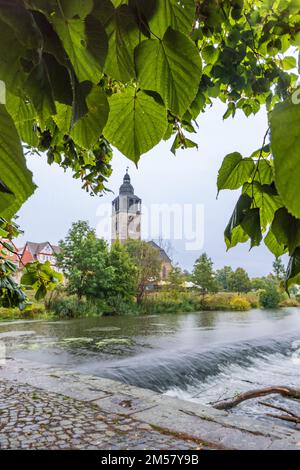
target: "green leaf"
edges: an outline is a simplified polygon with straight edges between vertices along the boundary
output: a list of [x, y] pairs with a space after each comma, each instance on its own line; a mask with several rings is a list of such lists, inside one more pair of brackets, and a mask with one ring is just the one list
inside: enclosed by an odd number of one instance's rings
[[241, 154], [237, 152], [233, 152], [235, 153], [228, 154], [224, 159], [221, 167], [218, 174], [217, 185], [219, 191], [223, 189], [237, 189], [247, 182], [253, 173], [255, 166], [253, 160], [250, 158], [243, 158]]
[[71, 130], [72, 111], [71, 107], [59, 104], [57, 105], [58, 113], [53, 118], [60, 130], [66, 134], [70, 135], [76, 144], [85, 149], [92, 149], [100, 137], [108, 118], [109, 108], [107, 98], [104, 92], [100, 88], [95, 86], [91, 91], [86, 100], [88, 107], [88, 113], [74, 124], [73, 128]]
[[268, 249], [273, 253], [275, 257], [279, 257], [283, 255], [287, 250], [285, 246], [278, 243], [278, 242], [271, 228], [268, 233], [264, 239], [264, 242]]
[[183, 34], [169, 28], [165, 34], [162, 41], [154, 39], [143, 41], [136, 50], [135, 56], [137, 73], [139, 84], [143, 89], [155, 91], [160, 94], [168, 108], [176, 115], [182, 116], [196, 97], [201, 76], [201, 60], [197, 49], [191, 40]]
[[231, 234], [230, 240], [227, 238], [225, 238], [226, 245], [227, 249], [228, 250], [236, 246], [237, 244], [242, 243], [246, 243], [249, 239], [249, 237], [245, 232], [241, 226], [240, 224], [232, 229]]
[[300, 246], [300, 220], [296, 218], [289, 214], [286, 208], [281, 208], [276, 211], [273, 222], [271, 227], [274, 234], [279, 244], [288, 247], [289, 253], [291, 256], [296, 248]]
[[18, 134], [12, 119], [6, 110], [5, 105], [0, 105], [0, 171], [1, 179], [6, 186], [13, 194], [9, 194], [1, 193], [0, 200], [0, 212], [3, 217], [10, 219], [19, 209], [24, 202], [33, 194], [35, 187], [32, 181], [32, 174], [27, 168], [20, 141]]
[[262, 229], [265, 230], [272, 221], [274, 217], [276, 210], [283, 206], [281, 198], [278, 195], [274, 185], [262, 185], [256, 181], [254, 181], [253, 184], [245, 184], [243, 190], [244, 193], [253, 198], [254, 206], [260, 209], [260, 218]]
[[123, 92], [112, 95], [109, 100], [110, 112], [108, 121], [104, 130], [104, 136], [126, 156], [137, 163], [141, 155], [149, 150], [159, 143], [164, 136], [168, 126], [167, 113], [163, 105], [158, 102], [152, 97], [141, 91], [136, 91], [134, 87], [129, 87]]
[[195, 0], [157, 0], [156, 3], [157, 3], [155, 13], [149, 20], [150, 31], [161, 39], [169, 26], [174, 29], [186, 34], [191, 32], [193, 23], [195, 16]]
[[34, 108], [29, 101], [26, 101], [19, 97], [11, 94], [12, 93], [7, 93], [6, 100], [6, 106], [8, 111], [13, 118], [20, 137], [22, 141], [33, 147], [37, 147], [38, 143], [38, 137], [35, 131], [35, 126], [37, 114]]
[[300, 170], [299, 145], [300, 145], [300, 105], [287, 101], [276, 106], [270, 116], [271, 136], [271, 146], [274, 158], [275, 176], [276, 186], [285, 206], [291, 214], [300, 219], [300, 203], [299, 192]]
[[257, 170], [255, 176], [255, 180], [257, 180], [260, 184], [265, 185], [270, 185], [274, 180], [274, 173], [272, 164], [267, 160], [266, 160], [262, 158], [256, 163]]
[[51, 85], [48, 71], [46, 63], [42, 60], [39, 64], [32, 69], [24, 85], [24, 89], [29, 96], [37, 112], [43, 121], [44, 121], [50, 116], [56, 113], [56, 109], [54, 100], [53, 91]]
[[285, 70], [289, 70], [295, 68], [296, 68], [297, 65], [296, 58], [292, 56], [288, 56], [284, 58], [282, 62], [284, 71]]
[[294, 253], [290, 258], [287, 269], [286, 276], [286, 286], [287, 288], [291, 286], [293, 284], [300, 284], [300, 248], [297, 248]]
[[211, 45], [204, 47], [201, 52], [203, 58], [206, 64], [214, 64], [217, 60], [219, 56], [219, 50], [212, 45]]
[[127, 82], [135, 77], [134, 56], [134, 48], [138, 45], [140, 38], [140, 33], [136, 23], [134, 15], [127, 5], [122, 5], [115, 9], [110, 1], [106, 0], [97, 3], [93, 13], [98, 20], [103, 24], [108, 38], [108, 52], [104, 66], [104, 71], [113, 78], [120, 81]]
[[[57, 8], [53, 13], [49, 15], [49, 20], [62, 42], [70, 60], [79, 81], [83, 81], [88, 80], [96, 84], [99, 82], [102, 74], [100, 64], [100, 57], [98, 61], [88, 48], [88, 39], [85, 26], [85, 18], [76, 16], [69, 18], [62, 9]], [[100, 29], [99, 34], [99, 41], [103, 38], [103, 34]]]
[[[225, 237], [225, 241], [228, 249], [233, 246], [232, 244], [233, 230], [239, 226], [240, 226], [244, 219], [246, 214], [250, 208], [252, 203], [252, 199], [246, 194], [242, 194], [239, 199], [236, 205], [232, 215], [226, 228], [224, 233]], [[239, 228], [238, 237], [234, 240], [236, 245], [239, 241], [242, 242], [245, 240], [245, 233], [243, 229], [241, 231]], [[246, 234], [246, 239], [248, 238]]]
[[251, 248], [255, 246], [259, 246], [261, 242], [262, 238], [262, 235], [260, 219], [260, 212], [258, 208], [252, 208], [247, 211], [241, 223], [241, 226], [247, 235], [250, 237], [251, 241]]

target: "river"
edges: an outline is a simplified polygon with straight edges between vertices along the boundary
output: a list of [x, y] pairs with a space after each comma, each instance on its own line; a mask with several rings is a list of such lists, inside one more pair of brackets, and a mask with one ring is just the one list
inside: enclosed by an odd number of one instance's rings
[[[300, 387], [300, 308], [275, 310], [252, 310], [248, 312], [207, 312], [167, 315], [87, 318], [61, 321], [21, 321], [0, 323], [0, 343], [5, 344], [7, 356], [26, 359], [79, 372], [116, 379], [134, 385], [150, 389], [176, 397], [205, 404], [254, 388], [273, 385], [287, 385]], [[236, 407], [233, 412], [250, 415], [263, 420], [268, 410], [255, 399]], [[283, 398], [270, 397], [259, 400], [271, 403], [284, 403]], [[300, 415], [300, 406], [295, 402], [289, 401], [288, 406]]]

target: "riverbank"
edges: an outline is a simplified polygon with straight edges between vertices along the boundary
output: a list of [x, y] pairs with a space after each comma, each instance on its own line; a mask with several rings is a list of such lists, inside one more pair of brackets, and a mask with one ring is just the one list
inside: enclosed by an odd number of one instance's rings
[[256, 420], [240, 416], [236, 417], [209, 407], [172, 398], [115, 381], [61, 370], [32, 362], [9, 359], [0, 369], [0, 411], [1, 415], [0, 436], [0, 449], [120, 449], [124, 450], [137, 449], [155, 450], [248, 449], [283, 449], [300, 450], [300, 432], [284, 427], [260, 423]]
[[[254, 292], [242, 294], [224, 292], [202, 295], [196, 292], [187, 292], [163, 291], [148, 293], [141, 305], [134, 304], [136, 303], [117, 305], [114, 311], [113, 307], [108, 308], [103, 301], [95, 302], [88, 301], [84, 298], [79, 301], [75, 296], [58, 295], [52, 299], [45, 302], [36, 302], [29, 306], [26, 310], [22, 311], [18, 309], [0, 308], [0, 321], [19, 320], [32, 320], [37, 319], [48, 320], [105, 316], [124, 315], [182, 314], [183, 313], [213, 311], [234, 311], [238, 312], [245, 311], [261, 307], [258, 294]], [[294, 297], [283, 296], [283, 297], [277, 308], [296, 307], [300, 307], [299, 301]]]

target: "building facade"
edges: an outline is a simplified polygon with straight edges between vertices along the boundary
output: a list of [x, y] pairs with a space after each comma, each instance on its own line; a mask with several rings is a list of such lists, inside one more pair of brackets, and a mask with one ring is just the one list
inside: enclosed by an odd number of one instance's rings
[[37, 243], [31, 242], [26, 242], [25, 246], [20, 252], [20, 268], [24, 267], [26, 264], [38, 261], [42, 263], [49, 261], [52, 267], [56, 270], [56, 255], [59, 251], [59, 247], [48, 242]]

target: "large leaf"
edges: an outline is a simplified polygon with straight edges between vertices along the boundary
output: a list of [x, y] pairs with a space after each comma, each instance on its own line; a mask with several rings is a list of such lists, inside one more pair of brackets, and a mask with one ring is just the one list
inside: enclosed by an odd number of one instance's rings
[[30, 196], [34, 192], [35, 186], [32, 181], [32, 173], [26, 168], [26, 164], [18, 134], [12, 119], [6, 110], [5, 105], [0, 105], [0, 170], [1, 180], [4, 184], [13, 194], [4, 193], [0, 192], [0, 213], [4, 218], [9, 219], [16, 213], [21, 206]]
[[[72, 64], [77, 77], [79, 81], [89, 80], [93, 83], [98, 83], [101, 77], [100, 57], [97, 59], [88, 48], [88, 38], [85, 25], [85, 16], [70, 16], [70, 11], [56, 7], [54, 12], [48, 16], [50, 21], [61, 40]], [[99, 43], [103, 38], [103, 32], [99, 29]], [[83, 10], [85, 14], [89, 12], [90, 8]], [[96, 39], [95, 34], [92, 39]]]
[[108, 122], [104, 130], [105, 137], [125, 155], [135, 162], [138, 162], [140, 156], [158, 144], [165, 134], [168, 125], [167, 118], [167, 113], [165, 107], [153, 98], [142, 91], [137, 91], [134, 87], [129, 87], [124, 92], [115, 94], [109, 99], [110, 111]]
[[288, 287], [293, 284], [300, 284], [300, 248], [297, 248], [294, 253], [290, 258], [286, 274], [286, 286]]
[[156, 9], [155, 13], [149, 21], [150, 31], [161, 39], [169, 26], [184, 33], [188, 33], [191, 32], [193, 21], [195, 17], [195, 0], [156, 0]]
[[292, 255], [296, 248], [300, 246], [300, 220], [296, 218], [289, 214], [286, 208], [281, 208], [276, 211], [272, 225], [272, 230], [279, 244], [284, 246], [288, 248], [290, 256]]
[[257, 162], [256, 167], [257, 167], [255, 176], [255, 180], [257, 180], [260, 184], [265, 185], [270, 185], [274, 180], [274, 172], [273, 167], [270, 161], [267, 160], [262, 158]]
[[72, 111], [71, 107], [63, 105], [57, 105], [58, 111], [57, 115], [53, 117], [54, 120], [61, 131], [71, 136], [76, 144], [86, 149], [92, 149], [100, 137], [104, 127], [107, 121], [109, 110], [108, 102], [105, 93], [98, 87], [94, 87], [91, 91], [87, 98], [88, 113], [75, 123], [73, 128], [71, 124], [72, 118]]
[[0, 80], [4, 81], [7, 88], [17, 93], [26, 77], [24, 72], [20, 66], [20, 60], [25, 54], [25, 49], [16, 38], [14, 31], [7, 24], [0, 21]]
[[241, 223], [241, 226], [247, 235], [250, 237], [251, 241], [251, 248], [255, 246], [259, 246], [261, 242], [262, 238], [262, 235], [260, 219], [260, 212], [258, 208], [252, 208], [247, 211]]
[[104, 71], [113, 78], [120, 81], [127, 82], [135, 77], [134, 58], [134, 48], [138, 45], [140, 38], [140, 33], [136, 23], [134, 15], [127, 5], [122, 5], [115, 9], [109, 0], [98, 0], [95, 4], [94, 15], [103, 25], [107, 34], [109, 47], [104, 66]]
[[10, 93], [7, 93], [6, 106], [9, 113], [13, 118], [20, 137], [23, 142], [33, 147], [37, 147], [39, 141], [37, 132], [35, 130], [36, 116], [36, 112], [34, 108], [27, 99], [27, 102], [21, 98]]
[[169, 28], [164, 36], [162, 41], [155, 39], [143, 41], [136, 50], [135, 56], [138, 79], [140, 85], [143, 89], [155, 91], [161, 96], [170, 110], [177, 115], [182, 116], [196, 97], [198, 89], [201, 72], [201, 60], [197, 49], [191, 40], [183, 34]]
[[228, 249], [235, 245], [239, 242], [244, 242], [248, 237], [244, 230], [240, 227], [238, 231], [235, 235], [239, 235], [235, 237], [234, 244], [232, 244], [233, 233], [234, 229], [237, 229], [241, 224], [245, 218], [246, 214], [249, 210], [251, 206], [252, 202], [251, 197], [246, 194], [242, 194], [239, 199], [235, 207], [232, 215], [226, 228], [224, 233], [225, 237], [225, 241]]
[[243, 185], [250, 178], [253, 173], [255, 166], [253, 160], [250, 158], [243, 158], [241, 154], [237, 152], [235, 152], [226, 156], [223, 161], [220, 169], [218, 175], [217, 186], [219, 191], [223, 189], [237, 189]]
[[300, 145], [300, 105], [287, 101], [276, 106], [270, 117], [271, 133], [271, 146], [274, 158], [276, 187], [285, 205], [290, 213], [300, 219], [300, 203], [299, 192], [300, 170], [300, 155], [299, 151]]
[[282, 207], [282, 201], [278, 194], [274, 185], [263, 185], [256, 181], [252, 184], [245, 184], [243, 190], [244, 193], [253, 198], [253, 206], [260, 209], [260, 220], [264, 231], [273, 220], [276, 210]]
[[278, 242], [272, 230], [271, 228], [264, 239], [264, 242], [268, 249], [273, 253], [275, 257], [279, 257], [283, 255], [287, 250], [285, 246], [279, 243]]

